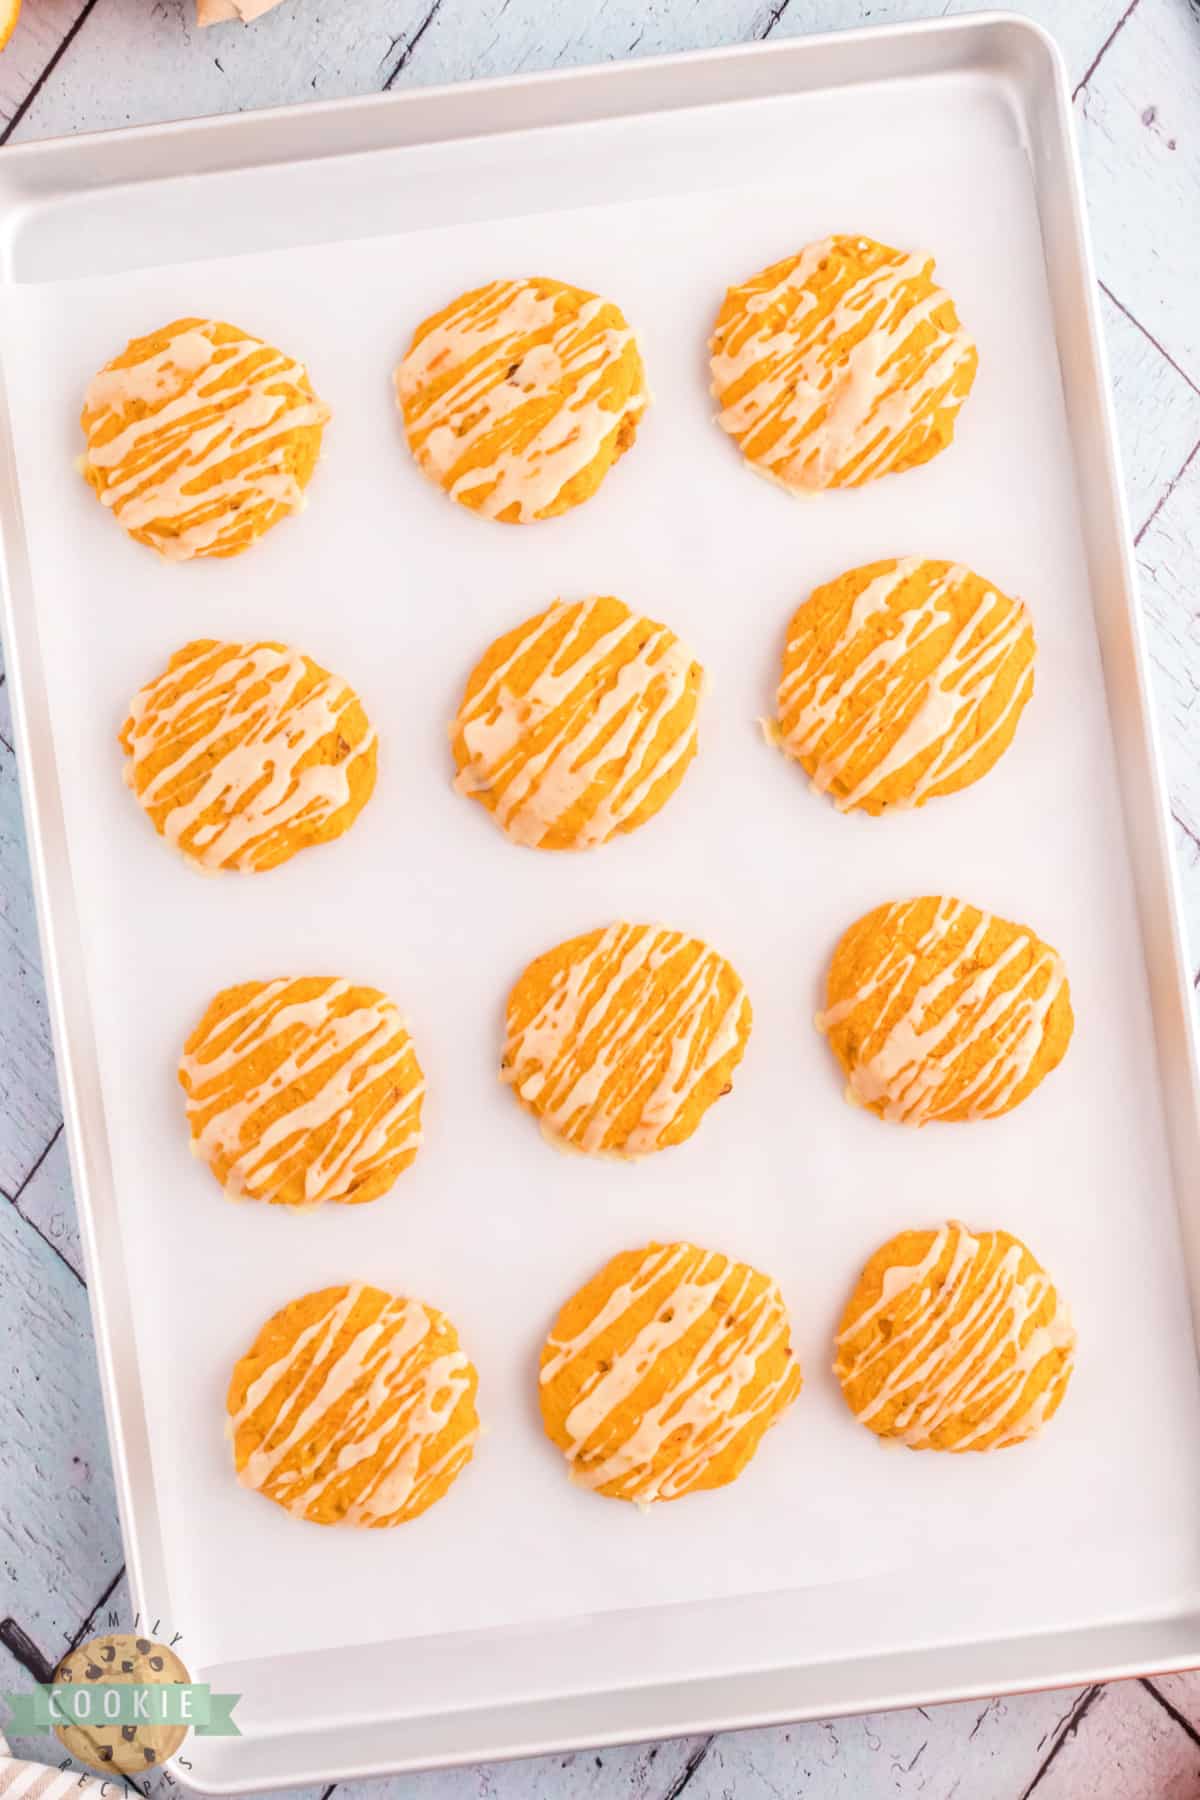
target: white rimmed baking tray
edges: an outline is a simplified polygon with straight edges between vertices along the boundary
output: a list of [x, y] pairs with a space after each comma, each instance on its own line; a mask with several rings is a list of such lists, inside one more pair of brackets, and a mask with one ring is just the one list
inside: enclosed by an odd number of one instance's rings
[[[47, 144], [0, 157], [6, 640], [66, 1114], [134, 1595], [179, 1632], [194, 1676], [242, 1693], [242, 1739], [193, 1741], [191, 1781], [228, 1791], [1188, 1665], [1200, 1661], [1200, 1401], [1189, 1293], [1200, 1263], [1196, 1071], [1164, 806], [1064, 81], [1052, 44], [1025, 22], [987, 17]], [[572, 1489], [537, 1426], [532, 1369], [541, 1332], [563, 1296], [617, 1247], [671, 1234], [714, 1242], [773, 1271], [791, 1304], [808, 1387], [736, 1486], [643, 1516]], [[981, 348], [981, 372], [953, 451], [924, 470], [802, 506], [747, 474], [710, 418], [703, 344], [725, 284], [834, 229], [930, 248]], [[811, 585], [861, 560], [911, 551], [969, 561], [1032, 605], [1040, 644], [1039, 687], [1011, 751], [981, 786], [913, 816], [840, 818], [759, 737], [786, 617]], [[652, 827], [588, 857], [519, 852], [449, 788], [444, 728], [470, 664], [491, 637], [553, 596], [616, 591], [688, 637], [714, 675], [696, 768]], [[480, 1364], [487, 1438], [447, 1501], [394, 1534], [325, 1532], [295, 1522], [235, 1486], [221, 1429], [226, 1370], [266, 1313], [296, 1293], [356, 1274], [445, 1306]], [[536, 268], [614, 295], [641, 333], [656, 401], [637, 446], [593, 502], [562, 520], [514, 531], [467, 516], [421, 481], [398, 439], [389, 368], [423, 314], [473, 281]], [[390, 1197], [302, 1219], [228, 1206], [187, 1152], [173, 1069], [181, 1038], [217, 986], [290, 969], [342, 970], [394, 991], [409, 1014], [430, 1082], [426, 1147]], [[253, 880], [199, 880], [155, 839], [122, 788], [113, 736], [129, 692], [195, 635], [284, 635], [357, 682], [384, 742], [378, 795], [346, 841]], [[826, 956], [841, 926], [884, 897], [952, 890], [1037, 926], [1067, 957], [1079, 1024], [1068, 1060], [1040, 1093], [1006, 1120], [908, 1135], [850, 1110], [810, 1021]], [[554, 1156], [495, 1081], [502, 997], [529, 954], [619, 914], [698, 930], [738, 964], [757, 1008], [754, 1035], [734, 1091], [689, 1144], [630, 1168]], [[307, 511], [236, 562], [172, 569], [126, 541], [73, 473], [81, 387], [128, 335], [190, 310], [228, 316], [304, 357], [335, 416]], [[831, 1328], [859, 1264], [886, 1234], [949, 1214], [1027, 1236], [1075, 1304], [1082, 1352], [1071, 1394], [1044, 1440], [1002, 1457], [950, 1459], [885, 1450], [844, 1411], [828, 1374]]]

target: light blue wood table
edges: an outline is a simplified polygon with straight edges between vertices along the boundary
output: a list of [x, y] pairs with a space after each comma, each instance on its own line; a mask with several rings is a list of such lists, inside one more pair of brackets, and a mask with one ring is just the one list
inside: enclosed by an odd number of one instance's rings
[[[1190, 0], [1030, 0], [1022, 7], [1058, 35], [1072, 76], [1145, 609], [1169, 764], [1178, 860], [1200, 966], [1200, 3]], [[730, 43], [966, 9], [924, 0], [363, 0], [290, 0], [254, 25], [195, 29], [191, 0], [27, 0], [17, 34], [0, 60], [0, 144], [83, 130]], [[39, 962], [5, 690], [0, 673], [0, 1562], [0, 1689], [28, 1686], [39, 1663], [129, 1612]], [[1165, 1679], [461, 1771], [339, 1790], [372, 1799], [677, 1800], [914, 1796], [932, 1800], [1080, 1800], [1187, 1800], [1200, 1795], [1200, 1675]], [[56, 1745], [23, 1740], [28, 1754], [55, 1754]]]

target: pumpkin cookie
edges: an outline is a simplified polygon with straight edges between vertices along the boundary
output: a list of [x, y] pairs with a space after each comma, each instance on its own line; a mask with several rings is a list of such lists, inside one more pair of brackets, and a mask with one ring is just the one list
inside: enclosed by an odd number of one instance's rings
[[817, 791], [830, 793], [837, 808], [877, 814], [889, 808], [921, 806], [930, 798], [966, 787], [986, 773], [1006, 749], [1033, 688], [1034, 636], [1026, 608], [959, 564], [910, 558], [875, 563], [852, 571], [816, 590], [795, 614], [789, 627], [778, 699], [778, 742], [807, 770]]
[[187, 1041], [179, 1069], [194, 1153], [205, 1161], [231, 1197], [309, 1208], [326, 1201], [362, 1203], [382, 1195], [413, 1160], [421, 1141], [421, 1108], [425, 1084], [409, 1032], [395, 1004], [378, 990], [325, 976], [243, 983], [218, 993]]
[[396, 1526], [416, 1517], [444, 1495], [470, 1459], [479, 1428], [476, 1406], [477, 1375], [450, 1320], [430, 1306], [359, 1283], [314, 1292], [290, 1303], [265, 1323], [248, 1353], [235, 1364], [226, 1401], [238, 1479], [295, 1515], [321, 1525]]
[[702, 667], [668, 628], [635, 614], [617, 598], [601, 597], [574, 604], [559, 603], [495, 641], [473, 672], [451, 731], [458, 790], [479, 800], [515, 842], [547, 849], [580, 849], [602, 844], [617, 832], [630, 832], [656, 814], [678, 785], [697, 748], [697, 715], [704, 677]]
[[135, 694], [119, 738], [127, 757], [123, 775], [161, 836], [205, 869], [268, 870], [286, 861], [298, 851], [337, 838], [349, 828], [373, 792], [376, 772], [376, 738], [357, 695], [345, 682], [302, 653], [276, 642], [234, 643], [199, 640], [175, 653], [163, 673]]
[[813, 244], [728, 291], [711, 338], [712, 391], [720, 406], [718, 420], [756, 470], [798, 493], [856, 485], [927, 461], [949, 445], [958, 411], [972, 387], [977, 365], [976, 346], [960, 326], [953, 300], [931, 280], [935, 259], [923, 253], [907, 254], [863, 237], [835, 236]]
[[83, 476], [130, 535], [172, 561], [236, 555], [299, 507], [318, 458], [329, 409], [316, 398], [304, 367], [278, 350], [226, 323], [185, 317], [133, 342], [92, 378], [80, 420], [86, 439]]
[[852, 1413], [880, 1437], [898, 1439], [911, 1448], [959, 1451], [1001, 1449], [1035, 1436], [1061, 1403], [1074, 1366], [1076, 1335], [1069, 1313], [1046, 1274], [1023, 1242], [1003, 1231], [973, 1232], [954, 1222], [933, 1231], [906, 1231], [882, 1246], [869, 1261], [846, 1308], [837, 1337], [835, 1372]]
[[1031, 931], [953, 898], [926, 897], [879, 907], [850, 926], [835, 950], [827, 982], [827, 1009], [816, 1021], [850, 1080], [846, 1098], [888, 1120], [920, 1126], [931, 1120], [970, 1120], [1000, 1115], [1022, 1102], [1063, 1058], [1074, 1028], [1069, 989], [1061, 957]]
[[468, 292], [419, 326], [395, 377], [396, 393], [411, 451], [424, 473], [461, 504], [505, 523], [522, 523], [563, 513], [593, 495], [616, 460], [631, 446], [648, 399], [641, 356], [633, 333], [617, 306], [599, 297], [545, 277], [495, 282]]
[[800, 1393], [802, 1373], [790, 1347], [788, 1315], [776, 1283], [752, 1268], [691, 1244], [677, 1242], [619, 1254], [562, 1308], [540, 1357], [540, 1400], [545, 1431], [567, 1457], [571, 1481], [608, 1496], [647, 1504], [729, 1484], [743, 1472], [767, 1431]]
[[[91, 1640], [69, 1652], [54, 1671], [53, 1684], [107, 1684], [149, 1686], [190, 1682], [189, 1670], [169, 1647], [146, 1637], [129, 1634], [109, 1634]], [[189, 1725], [96, 1723], [90, 1722], [55, 1726], [55, 1734], [70, 1755], [101, 1773], [109, 1769], [136, 1776], [164, 1763], [180, 1749], [188, 1733]]]
[[537, 1115], [550, 1140], [584, 1151], [641, 1156], [689, 1138], [712, 1103], [729, 1090], [751, 1029], [751, 1003], [733, 966], [698, 939], [654, 926], [620, 923], [566, 941], [531, 962], [509, 996], [501, 1074], [523, 1106]]

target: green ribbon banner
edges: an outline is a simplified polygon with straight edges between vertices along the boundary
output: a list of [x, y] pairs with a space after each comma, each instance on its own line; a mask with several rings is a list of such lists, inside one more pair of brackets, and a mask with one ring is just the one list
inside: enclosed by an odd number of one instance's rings
[[12, 1711], [10, 1729], [14, 1735], [41, 1733], [51, 1726], [162, 1725], [190, 1725], [199, 1736], [241, 1736], [231, 1713], [242, 1695], [214, 1693], [208, 1683], [180, 1683], [152, 1684], [87, 1682], [35, 1686], [32, 1693], [7, 1693], [2, 1696]]

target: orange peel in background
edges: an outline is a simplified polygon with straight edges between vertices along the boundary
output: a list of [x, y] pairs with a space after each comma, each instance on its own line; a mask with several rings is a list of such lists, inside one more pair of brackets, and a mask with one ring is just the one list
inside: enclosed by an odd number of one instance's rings
[[21, 11], [21, 0], [0, 0], [0, 52], [6, 47], [15, 29]]

